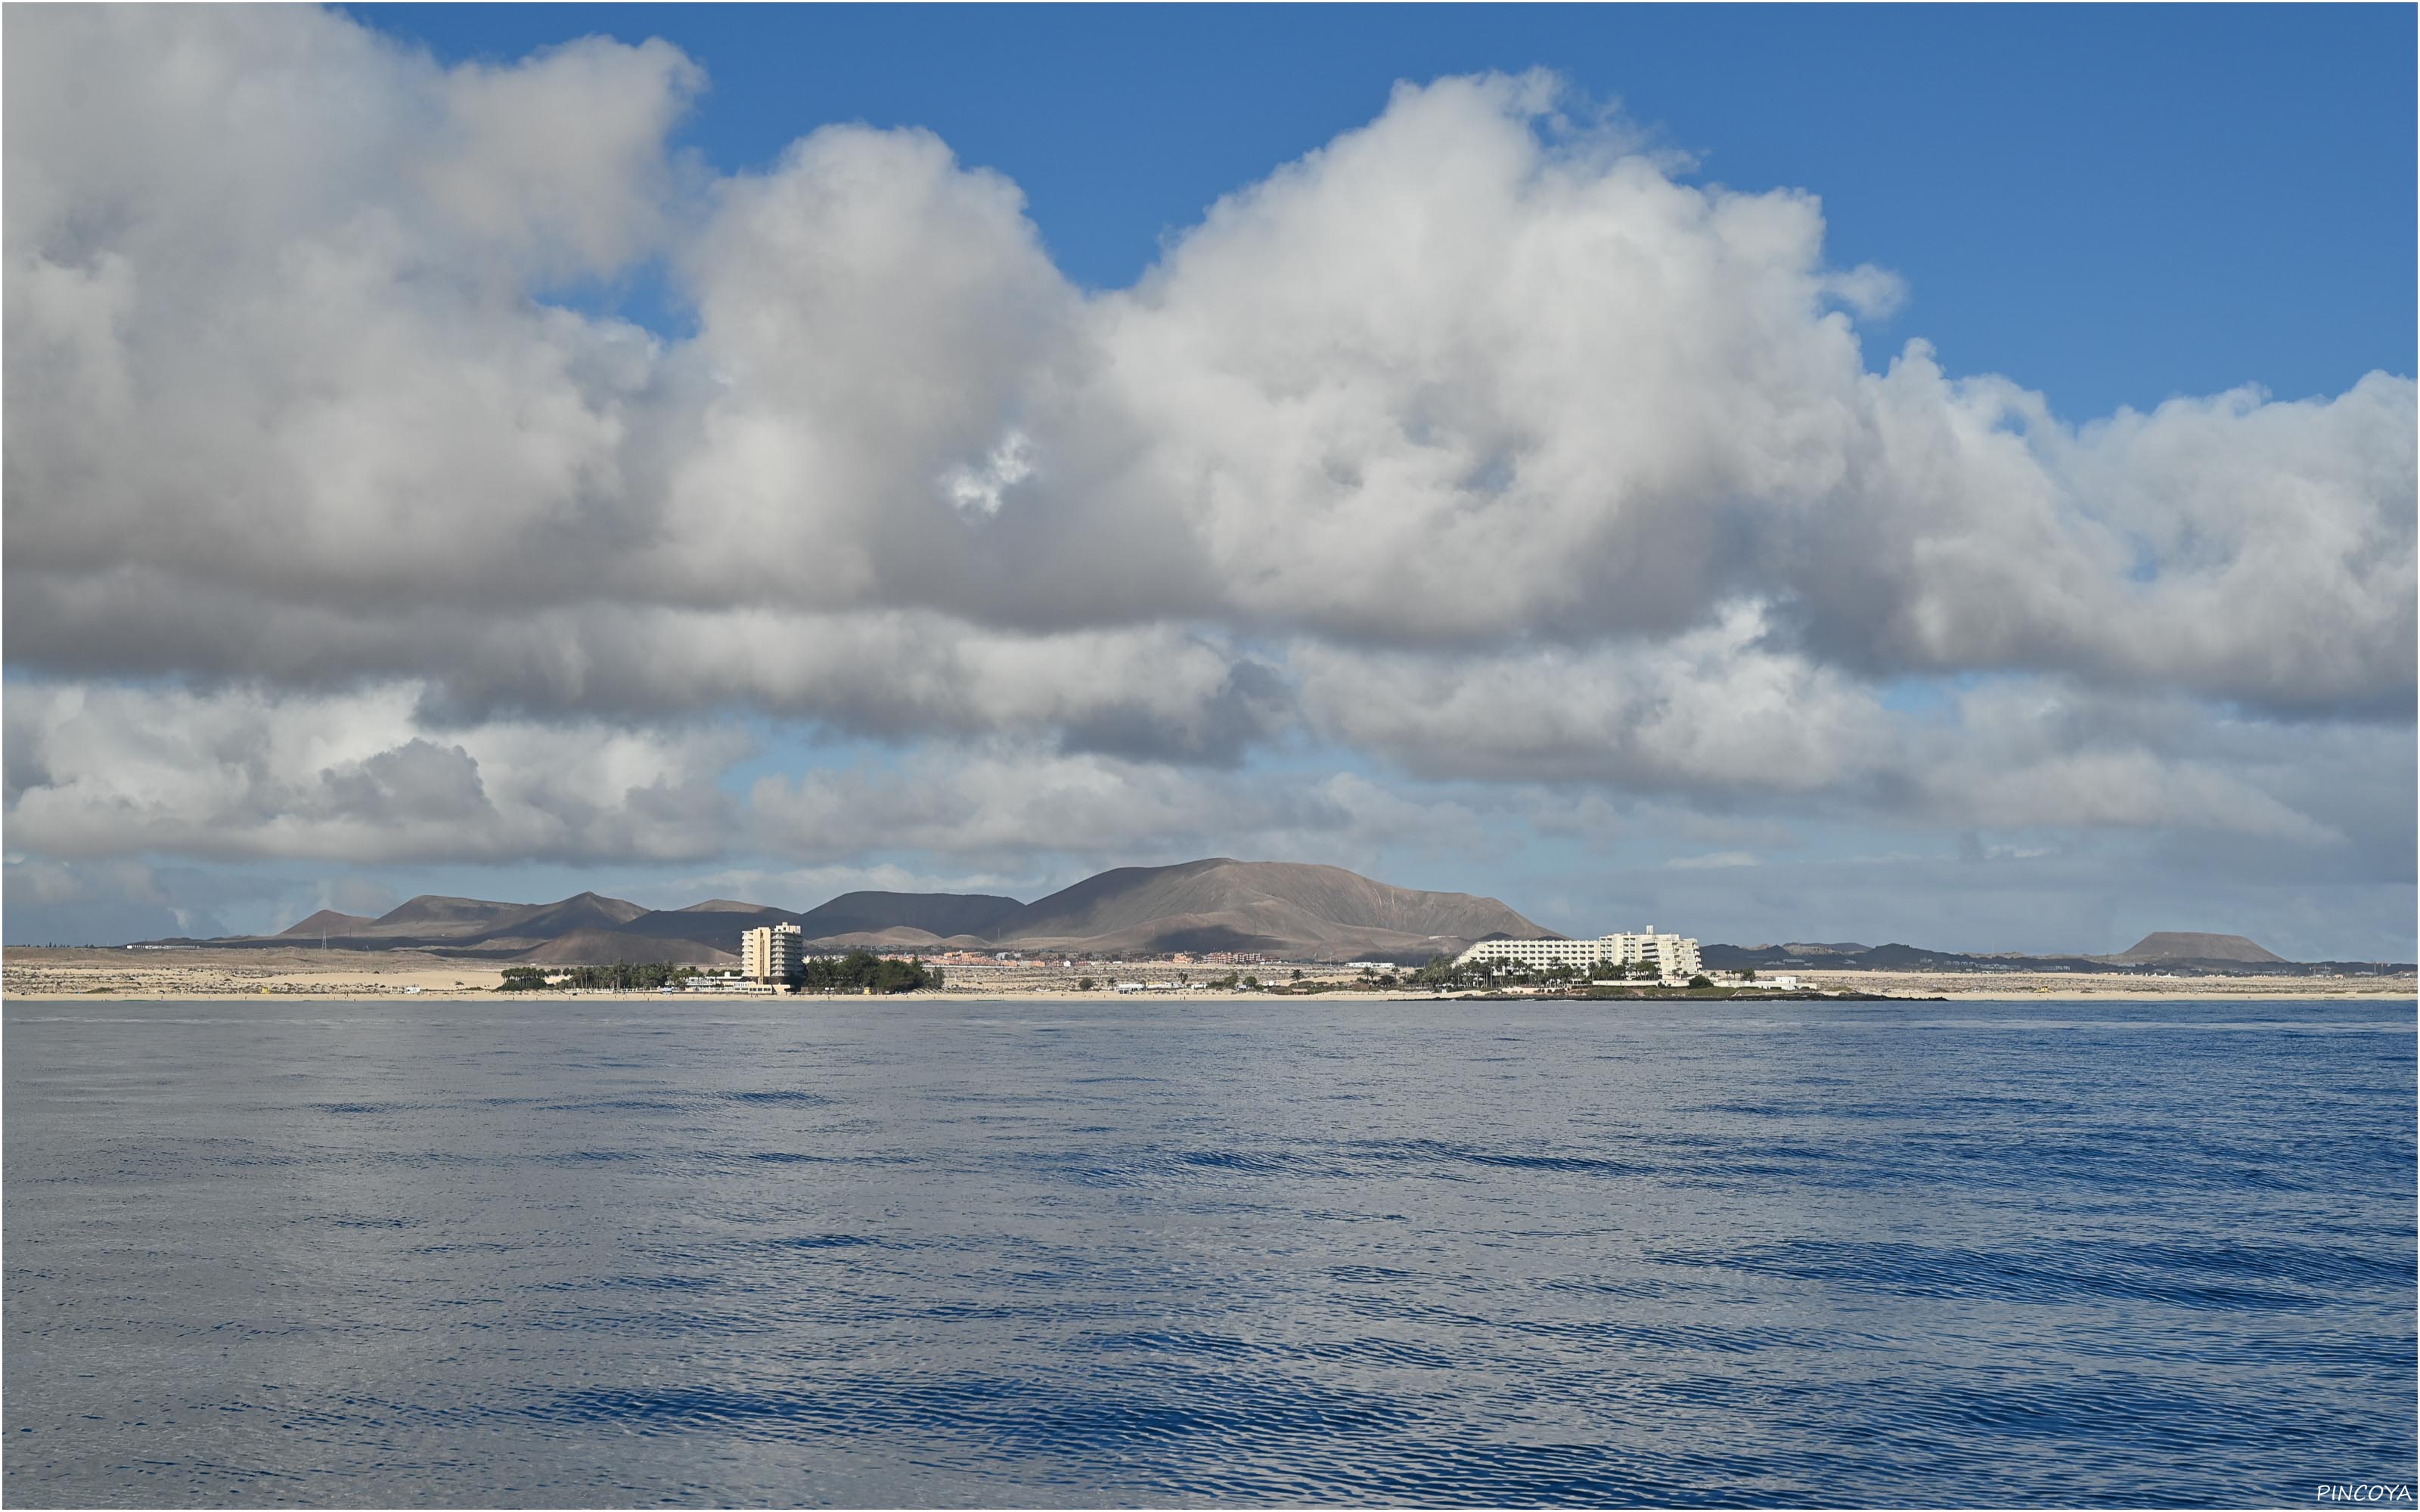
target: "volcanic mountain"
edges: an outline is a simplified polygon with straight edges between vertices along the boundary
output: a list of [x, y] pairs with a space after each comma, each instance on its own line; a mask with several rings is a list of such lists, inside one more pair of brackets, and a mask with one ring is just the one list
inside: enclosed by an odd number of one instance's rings
[[[1418, 964], [1490, 937], [1558, 938], [1493, 898], [1398, 888], [1335, 867], [1212, 858], [1171, 866], [1109, 870], [1029, 904], [1000, 895], [863, 891], [841, 895], [805, 913], [723, 898], [662, 911], [590, 892], [550, 904], [525, 904], [438, 896], [420, 896], [374, 919], [324, 909], [274, 936], [141, 942], [237, 948], [317, 946], [361, 950], [410, 949], [495, 962], [600, 964], [620, 961], [736, 966], [742, 931], [768, 924], [799, 923], [810, 949], [928, 953], [952, 949], [1030, 951], [1087, 957], [1217, 951], [1250, 952], [1309, 963], [1369, 959]], [[2162, 932], [2114, 956], [1977, 954], [1849, 942], [1701, 947], [1708, 969], [2009, 970], [2177, 969], [2293, 973], [2373, 964], [2287, 962], [2240, 935]]]
[[1371, 959], [1417, 962], [1491, 937], [1556, 938], [1495, 899], [1394, 887], [1335, 867], [1214, 858], [1169, 867], [1120, 869], [1102, 873], [1030, 904], [998, 895], [862, 891], [842, 895], [804, 914], [733, 900], [714, 900], [675, 910], [651, 910], [589, 892], [548, 905], [430, 896], [416, 898], [374, 920], [325, 910], [276, 936], [214, 940], [224, 946], [326, 944], [349, 949], [418, 949], [448, 955], [551, 964], [661, 961], [707, 965], [736, 964], [741, 931], [768, 924], [798, 923], [811, 946], [909, 950], [954, 949], [1042, 950], [1098, 956], [1232, 949], [1308, 961]]
[[1395, 887], [1335, 867], [1214, 858], [1167, 867], [1118, 869], [1096, 875], [1030, 904], [993, 895], [850, 893], [799, 918], [810, 943], [890, 949], [954, 948], [1034, 950], [1090, 955], [1143, 955], [1217, 950], [1261, 953], [1308, 961], [1367, 959], [1422, 961], [1492, 936], [1556, 937], [1494, 899]]
[[2127, 951], [2102, 959], [2129, 964], [2285, 964], [2283, 959], [2242, 935], [2175, 932], [2153, 932]]
[[346, 914], [334, 909], [322, 909], [288, 928], [277, 938], [302, 941], [316, 940], [324, 935], [348, 935], [373, 922], [370, 917]]
[[1287, 863], [1254, 863], [1218, 858], [1168, 867], [1121, 869], [1102, 873], [1029, 905], [1014, 920], [1016, 943], [1033, 949], [1095, 953], [1221, 950], [1260, 952], [1312, 960], [1378, 959], [1424, 960], [1435, 953], [1455, 954], [1481, 938], [1558, 938], [1494, 899], [1398, 888], [1335, 867]]

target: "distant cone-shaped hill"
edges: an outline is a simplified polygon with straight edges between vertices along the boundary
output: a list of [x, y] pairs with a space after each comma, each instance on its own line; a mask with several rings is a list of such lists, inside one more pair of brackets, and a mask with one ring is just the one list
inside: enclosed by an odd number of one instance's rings
[[286, 930], [278, 938], [302, 940], [318, 938], [323, 935], [339, 935], [349, 934], [373, 922], [369, 917], [349, 915], [332, 909], [322, 909]]
[[1305, 961], [1388, 960], [1417, 963], [1489, 937], [1556, 938], [1496, 899], [1395, 887], [1331, 866], [1212, 859], [1171, 866], [1106, 872], [1030, 904], [1004, 896], [864, 891], [843, 895], [803, 914], [729, 899], [659, 911], [591, 892], [544, 905], [432, 896], [416, 898], [374, 919], [323, 910], [278, 935], [214, 941], [233, 946], [318, 942], [350, 949], [415, 949], [492, 960], [569, 964], [666, 960], [706, 966], [737, 964], [743, 929], [796, 922], [812, 946], [907, 951], [955, 948], [1138, 955], [1212, 950], [1254, 952]]
[[2132, 964], [2219, 963], [2286, 964], [2283, 959], [2242, 935], [2174, 932], [2154, 932], [2128, 950], [2106, 960]]
[[586, 892], [554, 904], [546, 905], [511, 920], [511, 929], [518, 934], [556, 939], [574, 932], [616, 930], [652, 912], [635, 903]]
[[[436, 895], [425, 895], [413, 898], [370, 922], [374, 930], [386, 933], [401, 933], [417, 930], [442, 932], [473, 930], [506, 917], [532, 912], [546, 905], [527, 905]], [[565, 903], [551, 906], [566, 906], [577, 900], [565, 900]]]

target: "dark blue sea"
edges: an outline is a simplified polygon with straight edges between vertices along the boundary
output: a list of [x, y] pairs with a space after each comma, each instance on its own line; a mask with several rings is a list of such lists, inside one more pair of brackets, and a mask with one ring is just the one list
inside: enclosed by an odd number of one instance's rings
[[2412, 1003], [1593, 1005], [725, 1002], [10, 1002], [5, 1015], [5, 1498], [8, 1504], [2313, 1504], [2319, 1485], [2415, 1480], [2415, 1039]]

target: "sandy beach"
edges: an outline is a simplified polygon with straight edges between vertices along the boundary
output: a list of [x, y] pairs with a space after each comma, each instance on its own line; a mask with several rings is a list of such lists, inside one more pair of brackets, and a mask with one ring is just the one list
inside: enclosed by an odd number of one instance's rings
[[2420, 980], [2411, 975], [2378, 977], [2148, 977], [2134, 974], [2024, 973], [1829, 972], [1799, 970], [1798, 982], [1827, 991], [1859, 992], [1977, 1001], [2024, 998], [2083, 1001], [2238, 998], [2252, 999], [2410, 999], [2420, 992]]
[[0, 953], [0, 993], [9, 997], [98, 996], [179, 999], [284, 994], [349, 997], [403, 995], [415, 987], [421, 994], [466, 994], [490, 991], [502, 981], [501, 965], [462, 961], [416, 951], [366, 952], [301, 949], [157, 949], [89, 948], [10, 948]]
[[[194, 999], [269, 995], [339, 997], [490, 995], [502, 980], [502, 965], [411, 951], [370, 952], [302, 949], [165, 949], [12, 948], [0, 954], [0, 993], [10, 998]], [[1949, 999], [2155, 1000], [2164, 998], [2412, 999], [2420, 989], [2413, 977], [2148, 977], [2059, 973], [1953, 974], [1799, 971], [1798, 984], [1824, 991]], [[1106, 985], [1079, 991], [1076, 980], [1169, 981], [1184, 975], [1196, 982], [1225, 975], [1228, 967], [1176, 964], [1063, 967], [1055, 963], [953, 967], [944, 997], [1094, 1000], [1110, 995]], [[1431, 998], [1431, 994], [1347, 987], [1351, 975], [1304, 967], [1306, 978], [1339, 983], [1317, 996], [1322, 1000], [1378, 1001]], [[1240, 991], [1195, 988], [1141, 995], [1151, 1001], [1264, 995]], [[661, 998], [660, 992], [608, 994], [593, 991], [515, 994], [532, 999], [606, 995]], [[1282, 980], [1293, 968], [1261, 968], [1268, 980]]]

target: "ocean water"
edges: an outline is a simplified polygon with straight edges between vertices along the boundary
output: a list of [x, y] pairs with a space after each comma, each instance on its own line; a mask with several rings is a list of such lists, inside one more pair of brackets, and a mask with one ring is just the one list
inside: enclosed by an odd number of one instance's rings
[[10, 1002], [5, 1015], [5, 1499], [10, 1505], [838, 1504], [854, 1505], [1292, 1504], [2303, 1504], [2325, 1483], [2415, 1480], [2415, 1011], [2406, 1003], [1574, 1005], [698, 1002]]

